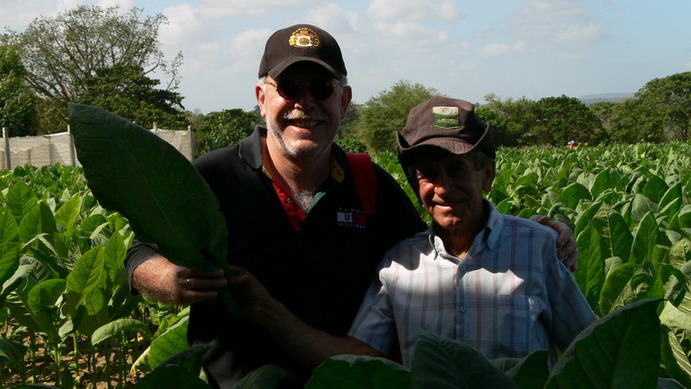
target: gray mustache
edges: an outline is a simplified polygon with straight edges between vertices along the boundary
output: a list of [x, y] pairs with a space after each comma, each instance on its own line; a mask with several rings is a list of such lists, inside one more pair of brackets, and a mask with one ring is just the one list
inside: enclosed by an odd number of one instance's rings
[[295, 109], [290, 111], [283, 114], [283, 119], [288, 120], [315, 120], [319, 121], [326, 120], [326, 116], [321, 113], [317, 112], [313, 112], [310, 114], [304, 111], [297, 109]]

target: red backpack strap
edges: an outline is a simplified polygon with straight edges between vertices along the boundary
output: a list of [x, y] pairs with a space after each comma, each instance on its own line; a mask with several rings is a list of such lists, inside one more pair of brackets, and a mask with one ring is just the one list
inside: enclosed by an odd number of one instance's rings
[[370, 156], [366, 153], [346, 153], [351, 172], [353, 176], [353, 180], [364, 211], [366, 215], [372, 215], [376, 212], [377, 189], [377, 184], [373, 165]]

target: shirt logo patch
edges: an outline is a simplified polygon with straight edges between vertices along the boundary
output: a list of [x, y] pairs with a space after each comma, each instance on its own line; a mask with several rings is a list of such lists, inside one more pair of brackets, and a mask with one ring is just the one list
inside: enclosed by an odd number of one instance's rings
[[336, 212], [336, 221], [340, 227], [353, 228], [362, 229], [366, 228], [366, 216], [362, 210], [348, 209], [344, 210], [342, 209]]

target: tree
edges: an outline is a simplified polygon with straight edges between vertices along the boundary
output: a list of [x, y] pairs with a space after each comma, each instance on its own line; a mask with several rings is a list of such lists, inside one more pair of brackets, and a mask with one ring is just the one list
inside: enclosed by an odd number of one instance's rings
[[255, 125], [263, 122], [262, 117], [255, 111], [248, 112], [241, 109], [231, 109], [218, 112], [212, 112], [204, 116], [198, 116], [194, 120], [197, 124], [195, 131], [197, 138], [197, 155], [199, 156], [219, 148], [233, 144], [252, 133]]
[[161, 14], [145, 18], [141, 9], [133, 8], [127, 13], [121, 14], [118, 7], [103, 8], [96, 6], [83, 5], [52, 17], [40, 17], [33, 20], [23, 33], [11, 31], [8, 38], [19, 50], [26, 72], [24, 78], [41, 98], [55, 101], [48, 105], [62, 110], [65, 119], [67, 115], [67, 104], [79, 101], [87, 91], [87, 81], [95, 77], [100, 69], [133, 67], [142, 69], [143, 74], [147, 75], [154, 71], [167, 75], [170, 79], [166, 85], [165, 90], [175, 90], [179, 81], [177, 70], [181, 62], [181, 53], [171, 61], [167, 61], [159, 48], [158, 33], [160, 26], [168, 20]]
[[524, 97], [517, 99], [509, 98], [503, 101], [494, 94], [487, 94], [483, 99], [489, 103], [477, 106], [477, 113], [479, 118], [492, 126], [495, 136], [495, 141], [498, 146], [528, 146], [536, 143], [532, 130], [537, 121], [535, 102]]
[[668, 139], [687, 141], [689, 140], [689, 130], [691, 119], [691, 72], [686, 72], [659, 79], [654, 79], [645, 84], [636, 94], [647, 113], [657, 116], [661, 119], [665, 134]]
[[531, 130], [537, 144], [564, 145], [571, 140], [593, 144], [600, 143], [605, 139], [601, 121], [578, 98], [563, 96], [543, 98], [537, 101], [535, 107], [537, 117], [535, 125]]
[[426, 87], [418, 83], [414, 84], [402, 79], [388, 90], [380, 92], [377, 96], [369, 99], [358, 112], [354, 125], [356, 129], [358, 138], [367, 146], [368, 150], [374, 152], [397, 151], [396, 132], [401, 130], [404, 126], [410, 109], [437, 94], [435, 89]]
[[27, 87], [22, 77], [26, 73], [17, 50], [10, 46], [0, 44], [0, 127], [5, 127], [9, 129], [11, 136], [19, 136], [36, 135], [37, 131], [36, 98]]
[[186, 128], [186, 122], [182, 112], [184, 108], [181, 103], [182, 97], [175, 91], [156, 89], [159, 81], [148, 78], [140, 67], [126, 65], [100, 69], [97, 69], [95, 75], [85, 80], [85, 90], [83, 96], [79, 99], [79, 103], [92, 105], [119, 115], [143, 126], [149, 126], [156, 122], [160, 128], [179, 130]]
[[640, 98], [633, 98], [612, 106], [613, 113], [610, 120], [611, 132], [611, 141], [617, 143], [635, 143], [644, 142], [653, 143], [665, 141], [663, 118], [656, 114], [650, 110], [648, 106]]

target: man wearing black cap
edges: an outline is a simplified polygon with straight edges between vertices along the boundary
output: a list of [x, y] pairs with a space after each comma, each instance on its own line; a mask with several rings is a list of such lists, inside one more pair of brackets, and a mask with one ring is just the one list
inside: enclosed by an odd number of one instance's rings
[[251, 292], [243, 302], [248, 305], [247, 316], [267, 328], [297, 360], [308, 366], [317, 366], [324, 358], [337, 354], [387, 355], [397, 339], [403, 364], [410, 367], [412, 354], [422, 329], [470, 344], [488, 358], [523, 357], [534, 351], [558, 348], [563, 351], [582, 330], [595, 321], [596, 317], [565, 265], [557, 257], [555, 232], [533, 221], [500, 214], [489, 201], [483, 199], [483, 192], [490, 191], [495, 174], [495, 149], [491, 128], [482, 124], [474, 115], [474, 107], [470, 102], [442, 97], [435, 97], [411, 109], [405, 128], [398, 134], [400, 162], [420, 202], [433, 218], [432, 227], [399, 243], [385, 254], [347, 337], [339, 338], [313, 329], [293, 316], [246, 273], [239, 276]]
[[[253, 134], [234, 145], [211, 152], [195, 161], [195, 166], [217, 196], [228, 227], [229, 262], [252, 272], [281, 303], [310, 325], [338, 336], [345, 336], [378, 263], [386, 250], [401, 240], [426, 227], [415, 208], [395, 180], [382, 169], [367, 160], [364, 168], [350, 159], [333, 141], [352, 96], [346, 77], [347, 73], [338, 44], [330, 34], [316, 26], [296, 25], [275, 32], [268, 40], [259, 69], [259, 81], [254, 91], [266, 126], [258, 126]], [[230, 387], [246, 374], [266, 364], [278, 365], [297, 375], [299, 388], [310, 372], [299, 368], [264, 329], [249, 321], [232, 315], [216, 298], [216, 290], [227, 285], [221, 274], [177, 267], [158, 254], [153, 245], [137, 244], [128, 253], [127, 267], [133, 288], [157, 300], [179, 304], [192, 302], [187, 338], [191, 344], [213, 344], [203, 363], [210, 382], [221, 387]], [[368, 175], [366, 192], [360, 193], [355, 182]]]
[[[329, 33], [313, 25], [296, 25], [275, 32], [267, 42], [260, 66], [255, 94], [266, 126], [258, 126], [253, 134], [234, 145], [212, 152], [195, 161], [195, 165], [217, 196], [228, 227], [229, 262], [253, 273], [273, 297], [307, 324], [337, 336], [345, 336], [363, 298], [375, 269], [385, 251], [403, 239], [426, 228], [412, 204], [395, 180], [378, 166], [347, 155], [333, 141], [352, 97], [351, 89], [347, 84], [347, 73], [338, 44]], [[158, 254], [154, 245], [138, 243], [128, 252], [127, 270], [132, 288], [155, 300], [177, 304], [192, 303], [187, 337], [191, 344], [213, 344], [203, 361], [211, 384], [228, 388], [244, 375], [265, 364], [275, 364], [296, 373], [299, 382], [309, 376], [309, 371], [301, 370], [264, 328], [229, 313], [216, 298], [218, 289], [227, 286], [221, 272], [206, 272], [176, 266]], [[564, 251], [568, 254], [577, 253], [570, 231], [566, 231]]]

